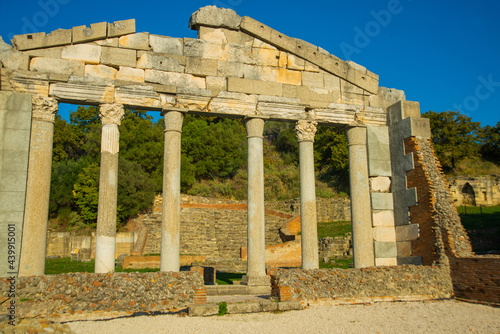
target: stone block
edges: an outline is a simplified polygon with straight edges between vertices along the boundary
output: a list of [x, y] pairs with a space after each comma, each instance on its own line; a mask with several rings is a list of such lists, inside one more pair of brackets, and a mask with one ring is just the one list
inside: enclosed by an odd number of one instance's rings
[[204, 78], [196, 77], [190, 74], [179, 73], [171, 72], [166, 72], [154, 70], [145, 70], [145, 81], [170, 86], [176, 86], [178, 89], [182, 87], [186, 88], [199, 89], [206, 89], [206, 82]]
[[25, 151], [29, 149], [29, 146], [27, 146], [28, 140], [27, 142], [26, 138], [30, 138], [30, 129], [13, 129], [5, 128], [3, 134], [3, 149], [11, 151]]
[[252, 51], [252, 55], [257, 65], [278, 67], [279, 59], [279, 51], [275, 50], [266, 49], [258, 48], [253, 48]]
[[[16, 150], [17, 151], [5, 150], [0, 153], [0, 170], [5, 171], [11, 171], [22, 172], [20, 171], [26, 172], [28, 168], [28, 156], [29, 142], [29, 138], [25, 137], [24, 140], [25, 146], [25, 150], [20, 150], [22, 151]], [[31, 121], [31, 114], [30, 116], [30, 123]], [[26, 154], [23, 153], [26, 152]]]
[[378, 81], [371, 77], [366, 74], [366, 68], [364, 72], [356, 68], [349, 66], [347, 72], [346, 80], [373, 94], [377, 94], [378, 90]]
[[85, 65], [83, 61], [79, 61], [66, 59], [61, 59], [49, 58], [37, 57], [30, 60], [30, 70], [33, 71], [48, 73], [55, 73], [82, 76], [84, 75], [84, 67]]
[[320, 53], [317, 48], [317, 47], [307, 42], [301, 40], [297, 40], [296, 45], [295, 54], [316, 65], [320, 67], [322, 66], [323, 57], [319, 55], [321, 54]]
[[282, 96], [282, 84], [274, 82], [265, 82], [254, 80], [236, 78], [228, 77], [228, 91], [233, 92], [237, 92], [250, 94], [269, 95]]
[[277, 77], [276, 69], [275, 67], [263, 66], [244, 65], [244, 78], [247, 79], [263, 81], [267, 81], [274, 82], [276, 81], [276, 75]]
[[298, 70], [303, 71], [305, 68], [305, 60], [297, 56], [292, 54], [288, 54], [287, 61], [287, 68], [293, 70]]
[[320, 70], [319, 66], [318, 66], [314, 64], [309, 61], [306, 60], [305, 63], [305, 71], [312, 72], [319, 72]]
[[384, 177], [378, 176], [380, 177], [371, 177], [370, 180], [370, 189], [372, 192], [389, 193], [391, 188], [391, 181], [390, 177]]
[[141, 33], [139, 33], [127, 35], [119, 37], [119, 47], [138, 50], [149, 50], [149, 33], [145, 32]]
[[274, 45], [278, 46], [281, 49], [285, 50], [289, 52], [294, 53], [296, 52], [297, 43], [296, 39], [285, 35], [275, 30], [271, 30], [271, 38], [270, 42]]
[[53, 48], [39, 49], [25, 51], [24, 50], [23, 55], [27, 55], [31, 57], [31, 58], [36, 57], [57, 58], [61, 58], [61, 52], [64, 47], [51, 47]]
[[116, 75], [118, 71], [115, 68], [104, 65], [85, 65], [85, 76], [97, 77], [102, 79], [111, 81], [116, 79]]
[[236, 62], [218, 61], [218, 70], [217, 74], [218, 76], [227, 77], [239, 77], [239, 78], [243, 77], [244, 73], [244, 66], [241, 62]]
[[396, 233], [395, 228], [394, 226], [390, 227], [387, 227], [383, 226], [384, 227], [373, 227], [372, 231], [373, 235], [373, 239], [377, 241], [390, 242], [395, 242], [396, 240]]
[[393, 210], [394, 205], [393, 202], [393, 194], [391, 193], [371, 193], [372, 210]]
[[197, 305], [190, 305], [188, 308], [188, 312], [189, 316], [210, 316], [218, 314], [219, 310], [219, 308], [218, 304], [201, 304]]
[[419, 102], [415, 101], [403, 101], [404, 118], [413, 117], [420, 117], [420, 109]]
[[211, 59], [196, 58], [192, 57], [186, 57], [186, 65], [185, 72], [191, 74], [199, 76], [217, 76], [218, 63], [217, 60]]
[[302, 75], [302, 85], [304, 86], [316, 88], [325, 88], [324, 83], [323, 73], [322, 73], [303, 72]]
[[260, 303], [256, 302], [247, 302], [245, 303], [233, 303], [227, 304], [227, 310], [228, 314], [239, 314], [250, 313], [261, 312], [262, 308]]
[[99, 64], [100, 60], [101, 52], [101, 47], [99, 46], [87, 44], [80, 44], [74, 45], [64, 47], [61, 51], [61, 58], [66, 59], [82, 61], [89, 64]]
[[340, 92], [340, 78], [331, 74], [327, 72], [319, 71], [322, 73], [323, 73], [324, 84], [324, 88], [329, 90], [338, 91]]
[[207, 89], [211, 90], [213, 96], [217, 96], [221, 91], [226, 91], [227, 89], [227, 82], [226, 78], [216, 77], [212, 77], [208, 76], [207, 78], [206, 76], [206, 85]]
[[189, 22], [189, 27], [193, 30], [197, 30], [201, 26], [216, 27], [227, 28], [235, 30], [239, 30], [242, 18], [233, 10], [224, 8], [218, 8], [212, 5], [213, 6], [206, 6], [199, 9], [191, 15]]
[[410, 118], [411, 122], [411, 132], [412, 136], [413, 136], [426, 139], [431, 138], [431, 134], [430, 121], [428, 118], [420, 118], [412, 117]]
[[30, 95], [28, 94], [0, 92], [0, 110], [4, 110], [17, 111], [31, 114], [32, 106], [32, 100]]
[[268, 43], [263, 41], [263, 40], [256, 38], [254, 38], [253, 45], [252, 43], [253, 48], [261, 48], [273, 50], [278, 50], [276, 47]]
[[410, 256], [406, 257], [397, 257], [398, 265], [412, 264], [413, 265], [422, 265], [422, 257], [420, 256]]
[[326, 107], [329, 103], [336, 102], [336, 98], [334, 98], [333, 92], [325, 89], [304, 87], [302, 86], [297, 86], [297, 92], [295, 97], [299, 98], [305, 103], [310, 103], [310, 101], [317, 101], [326, 103]]
[[397, 257], [397, 247], [396, 242], [384, 242], [374, 241], [374, 248], [375, 258], [393, 258]]
[[385, 210], [383, 211], [373, 211], [372, 216], [372, 222], [374, 227], [383, 226], [394, 226], [394, 212], [391, 210]]
[[262, 311], [265, 312], [270, 312], [277, 311], [279, 303], [273, 302], [262, 302], [261, 305]]
[[391, 160], [389, 142], [389, 138], [388, 127], [383, 126], [379, 127], [371, 126], [367, 126], [367, 144], [368, 156], [369, 176], [392, 176]]
[[18, 171], [0, 170], [1, 177], [0, 178], [0, 188], [2, 192], [23, 192], [26, 188], [26, 172]]
[[396, 232], [397, 240], [400, 241], [409, 241], [416, 240], [419, 236], [419, 225], [417, 224], [408, 224], [410, 225], [405, 225], [397, 226], [396, 228]]
[[283, 68], [280, 68], [276, 69], [276, 81], [281, 83], [288, 84], [297, 85], [301, 85], [302, 79], [302, 72], [300, 71], [290, 70]]
[[72, 31], [70, 30], [60, 29], [53, 31], [47, 35], [43, 32], [39, 33], [20, 35], [13, 36], [13, 44], [21, 51], [33, 49], [44, 48], [63, 45], [67, 45], [71, 44], [72, 40]]
[[246, 16], [242, 18], [240, 27], [242, 31], [246, 32], [263, 40], [267, 42], [271, 42], [271, 37], [273, 29], [254, 19], [250, 17]]
[[130, 19], [128, 20], [117, 21], [108, 24], [108, 28], [107, 33], [108, 38], [115, 37], [117, 37], [130, 34], [134, 34], [136, 31], [136, 24], [135, 19]]
[[[2, 118], [0, 118], [0, 129], [4, 128], [6, 129], [31, 130], [31, 112], [23, 111], [20, 109], [7, 109], [3, 114]], [[2, 102], [0, 98], [0, 106]]]
[[258, 64], [253, 58], [252, 52], [252, 48], [250, 47], [239, 45], [234, 45], [226, 44], [222, 50], [222, 54], [219, 60], [230, 62], [237, 62], [245, 64]]
[[94, 43], [97, 45], [101, 46], [114, 47], [118, 47], [118, 38], [106, 38], [108, 39], [100, 40], [96, 40]]
[[158, 53], [165, 53], [179, 55], [183, 55], [183, 39], [162, 36], [154, 35], [149, 35], [149, 41], [152, 51]]
[[185, 60], [180, 58], [185, 58], [181, 56], [173, 56], [163, 55], [152, 53], [143, 53], [137, 61], [137, 67], [144, 69], [154, 69], [166, 71], [171, 72], [184, 72], [185, 66], [180, 64]]
[[303, 308], [303, 307], [300, 301], [284, 301], [278, 303], [278, 310], [282, 311], [297, 310], [302, 310]]
[[120, 48], [102, 47], [101, 52], [101, 58], [100, 62], [104, 65], [119, 66], [136, 67], [137, 63], [137, 55], [135, 50], [132, 50]]
[[198, 34], [198, 39], [200, 39], [214, 43], [223, 44], [229, 43], [228, 42], [228, 40], [224, 31], [224, 29], [220, 28], [203, 27], [199, 27]]
[[278, 66], [283, 69], [287, 69], [288, 57], [286, 52], [280, 51], [279, 54], [279, 59]]
[[13, 191], [15, 192], [0, 191], [0, 212], [13, 212], [24, 211], [25, 197], [25, 191]]
[[223, 50], [219, 44], [209, 42], [201, 40], [194, 39], [190, 39], [184, 38], [184, 56], [191, 57], [198, 57], [219, 60], [225, 60], [230, 61], [230, 59], [222, 59], [223, 54]]
[[10, 70], [29, 70], [29, 63], [30, 57], [22, 52], [14, 51], [6, 51], [4, 52], [0, 52], [0, 65], [3, 65], [4, 68], [8, 68]]
[[72, 43], [80, 43], [92, 41], [101, 39], [105, 39], [107, 36], [107, 22], [102, 22], [98, 23], [90, 24], [90, 28], [84, 25], [75, 27], [72, 28]]
[[322, 68], [323, 68], [327, 71], [341, 78], [345, 79], [347, 76], [347, 72], [348, 66], [345, 62], [338, 58], [332, 55], [324, 55], [322, 54], [319, 56], [323, 58], [322, 63]]
[[116, 75], [116, 79], [118, 80], [129, 81], [140, 82], [144, 82], [145, 77], [144, 70], [135, 68], [120, 66], [119, 70]]
[[[282, 95], [283, 97], [292, 98], [298, 98], [297, 92], [297, 88], [300, 86], [295, 85], [283, 84], [282, 89]], [[299, 99], [300, 101], [300, 98]]]
[[375, 258], [375, 265], [378, 266], [394, 266], [398, 265], [397, 260], [397, 258], [393, 257], [395, 258]]
[[411, 242], [409, 241], [398, 241], [397, 243], [397, 247], [398, 257], [406, 257], [411, 256], [412, 251], [411, 246]]
[[56, 83], [50, 85], [50, 95], [51, 95], [62, 100], [73, 101], [79, 101], [79, 103], [110, 103], [114, 102], [114, 86], [92, 86], [87, 84], [65, 83]]

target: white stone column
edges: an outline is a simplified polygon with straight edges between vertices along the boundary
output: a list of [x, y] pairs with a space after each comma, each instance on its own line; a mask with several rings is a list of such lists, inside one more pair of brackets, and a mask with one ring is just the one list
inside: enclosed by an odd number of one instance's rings
[[101, 154], [100, 171], [98, 212], [96, 234], [95, 267], [95, 273], [107, 273], [114, 272], [115, 268], [116, 221], [118, 174], [119, 130], [118, 128], [124, 115], [124, 110], [123, 105], [117, 104], [104, 104], [100, 106], [100, 116], [102, 124], [101, 145]]
[[371, 202], [369, 185], [367, 147], [367, 138], [366, 127], [350, 127], [347, 131], [349, 158], [351, 205], [351, 218], [353, 241], [354, 263], [355, 268], [369, 267], [374, 265], [374, 257], [371, 212]]
[[182, 112], [173, 110], [165, 110], [163, 113], [165, 125], [164, 161], [163, 174], [162, 222], [161, 237], [161, 248], [160, 271], [180, 271], [180, 180], [181, 158], [181, 133], [184, 116]]
[[257, 286], [270, 285], [270, 278], [266, 275], [265, 264], [265, 223], [264, 190], [263, 140], [264, 120], [259, 118], [248, 118], [246, 122], [248, 149], [248, 176], [247, 227], [247, 273], [242, 279], [242, 284]]
[[46, 244], [50, 190], [51, 170], [54, 125], [55, 115], [58, 109], [58, 104], [57, 99], [36, 95], [32, 97], [32, 118], [28, 173], [24, 219], [22, 234], [21, 255], [19, 269], [19, 276], [43, 275], [45, 270]]
[[313, 121], [301, 120], [297, 122], [295, 129], [299, 143], [300, 183], [301, 227], [301, 239], [302, 269], [319, 269], [319, 264], [317, 226], [317, 216], [316, 205], [315, 182], [314, 155], [314, 137], [317, 130], [317, 122]]

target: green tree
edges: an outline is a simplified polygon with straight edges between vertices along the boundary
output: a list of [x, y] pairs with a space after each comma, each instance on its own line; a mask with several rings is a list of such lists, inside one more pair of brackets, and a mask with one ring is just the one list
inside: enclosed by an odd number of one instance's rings
[[99, 170], [100, 170], [98, 163], [91, 163], [91, 164], [83, 168], [76, 181], [73, 186], [73, 194], [75, 198], [79, 213], [84, 223], [90, 227], [95, 227], [97, 219], [98, 197]]
[[480, 122], [472, 122], [471, 118], [462, 114], [457, 111], [437, 112], [429, 111], [421, 115], [429, 119], [432, 133], [432, 141], [434, 149], [445, 171], [450, 172], [455, 170], [459, 162], [467, 157], [478, 157], [480, 137], [479, 138]]
[[483, 128], [482, 131], [483, 138], [482, 139], [483, 144], [480, 150], [480, 152], [484, 158], [496, 164], [500, 164], [500, 121], [494, 127], [489, 125]]
[[319, 178], [330, 185], [331, 187], [336, 188], [341, 191], [348, 192], [349, 186], [349, 167], [347, 139], [344, 131], [335, 128], [319, 127], [315, 139], [315, 160], [316, 168], [319, 173]]
[[82, 165], [78, 162], [71, 160], [66, 161], [59, 161], [52, 164], [51, 189], [49, 205], [49, 211], [52, 217], [54, 216], [63, 208], [76, 210], [76, 200], [72, 193], [73, 186], [77, 180], [79, 175], [82, 171]]

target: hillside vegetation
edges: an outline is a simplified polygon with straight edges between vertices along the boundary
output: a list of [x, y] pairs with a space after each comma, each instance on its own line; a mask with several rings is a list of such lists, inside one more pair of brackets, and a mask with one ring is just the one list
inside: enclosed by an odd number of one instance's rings
[[[95, 228], [97, 216], [101, 125], [97, 108], [93, 106], [85, 107], [80, 106], [70, 114], [69, 122], [57, 116], [55, 123], [50, 206], [50, 216], [57, 220], [58, 229]], [[186, 115], [183, 125], [181, 149], [181, 191], [185, 194], [246, 200], [247, 176], [247, 141], [244, 123], [239, 120]], [[162, 179], [164, 140], [164, 126], [162, 118], [155, 123], [152, 117], [142, 111], [126, 110], [120, 129], [120, 138], [118, 200], [118, 224], [122, 224], [139, 213], [150, 208], [155, 195], [162, 192]], [[431, 119], [434, 147], [446, 173], [486, 174], [499, 173], [499, 143], [500, 123], [495, 127], [483, 127], [457, 112], [428, 113], [422, 115]], [[269, 201], [295, 198], [299, 196], [298, 144], [292, 123], [266, 122], [264, 137], [265, 199]], [[315, 139], [315, 165], [317, 174], [316, 193], [320, 197], [345, 196], [348, 192], [348, 154], [346, 137], [343, 131], [335, 128], [319, 127]]]

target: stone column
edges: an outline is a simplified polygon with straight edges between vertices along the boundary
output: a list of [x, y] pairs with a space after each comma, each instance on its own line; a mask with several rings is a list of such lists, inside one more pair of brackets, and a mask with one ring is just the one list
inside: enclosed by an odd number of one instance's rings
[[263, 143], [264, 120], [259, 118], [248, 118], [246, 123], [248, 146], [248, 179], [247, 226], [247, 273], [242, 279], [242, 284], [257, 286], [270, 285], [270, 278], [266, 275], [265, 264], [265, 226], [264, 191]]
[[317, 122], [304, 120], [297, 121], [295, 129], [299, 143], [300, 181], [301, 233], [302, 269], [319, 269], [319, 264], [317, 226], [317, 217], [315, 187], [314, 150], [314, 137], [317, 130]]
[[367, 140], [366, 127], [350, 127], [347, 131], [349, 154], [350, 185], [351, 201], [351, 218], [353, 241], [354, 263], [355, 268], [374, 266], [374, 257], [371, 212], [371, 202], [369, 184], [367, 150]]
[[96, 234], [95, 265], [95, 273], [105, 273], [114, 272], [115, 266], [116, 221], [117, 199], [118, 173], [119, 131], [118, 127], [121, 123], [124, 113], [123, 105], [115, 104], [104, 104], [100, 106], [100, 116], [102, 124], [101, 145], [101, 154], [100, 171], [98, 212]]
[[180, 270], [180, 179], [181, 157], [181, 133], [184, 116], [182, 112], [173, 110], [165, 110], [163, 113], [165, 125], [164, 161], [163, 174], [162, 222], [161, 237], [161, 248], [160, 271], [172, 271], [176, 272]]
[[58, 109], [58, 103], [56, 99], [37, 95], [32, 97], [32, 116], [28, 174], [23, 228], [22, 235], [21, 253], [19, 271], [19, 276], [43, 275], [45, 270], [46, 244], [51, 173], [52, 152], [55, 115]]

